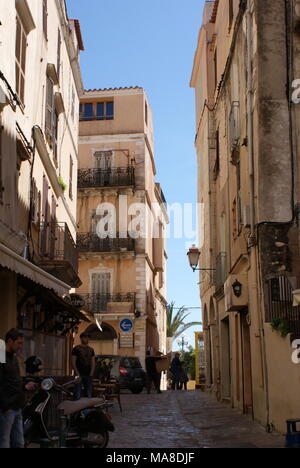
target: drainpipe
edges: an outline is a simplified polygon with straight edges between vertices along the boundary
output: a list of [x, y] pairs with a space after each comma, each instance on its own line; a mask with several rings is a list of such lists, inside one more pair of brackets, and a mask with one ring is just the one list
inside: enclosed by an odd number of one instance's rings
[[248, 241], [248, 246], [250, 247], [253, 261], [254, 280], [256, 287], [256, 300], [260, 330], [259, 334], [260, 344], [260, 350], [262, 362], [263, 374], [263, 384], [265, 385], [266, 407], [266, 417], [267, 427], [269, 427], [270, 408], [269, 401], [268, 368], [267, 369], [266, 349], [264, 331], [264, 320], [261, 308], [261, 304], [258, 286], [260, 283], [260, 275], [258, 271], [259, 266], [257, 252], [255, 222], [255, 196], [254, 173], [254, 155], [253, 132], [253, 88], [252, 65], [253, 50], [252, 35], [253, 30], [252, 23], [252, 12], [251, 12], [253, 0], [247, 0], [246, 20], [247, 22], [247, 103], [247, 124], [248, 146], [249, 187], [250, 209], [250, 218], [251, 230]]

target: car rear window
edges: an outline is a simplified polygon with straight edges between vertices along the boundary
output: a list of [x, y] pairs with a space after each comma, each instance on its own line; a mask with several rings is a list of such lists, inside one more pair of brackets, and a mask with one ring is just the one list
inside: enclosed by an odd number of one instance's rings
[[138, 358], [123, 358], [121, 362], [121, 366], [125, 367], [126, 368], [136, 369], [137, 368], [142, 368], [141, 364]]

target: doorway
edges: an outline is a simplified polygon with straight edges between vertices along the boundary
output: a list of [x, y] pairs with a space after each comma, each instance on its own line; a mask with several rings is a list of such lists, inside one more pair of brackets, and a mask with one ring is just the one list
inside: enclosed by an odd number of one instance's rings
[[221, 347], [222, 351], [221, 356], [222, 368], [221, 366], [222, 378], [221, 380], [222, 384], [222, 399], [226, 400], [230, 400], [231, 396], [231, 357], [230, 334], [230, 324], [229, 317], [228, 317], [221, 321]]
[[242, 355], [242, 362], [243, 384], [243, 408], [245, 414], [253, 414], [253, 401], [252, 380], [251, 357], [251, 344], [250, 329], [249, 312], [247, 307], [240, 315], [241, 319], [241, 333]]

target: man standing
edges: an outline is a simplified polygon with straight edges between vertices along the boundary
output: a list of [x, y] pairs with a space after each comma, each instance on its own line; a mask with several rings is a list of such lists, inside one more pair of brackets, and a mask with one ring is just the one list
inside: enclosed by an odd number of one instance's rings
[[77, 400], [81, 398], [82, 387], [84, 387], [86, 396], [89, 398], [92, 398], [93, 390], [93, 378], [95, 370], [95, 353], [93, 349], [89, 345], [89, 340], [90, 336], [86, 333], [82, 333], [80, 336], [81, 341], [81, 345], [74, 348], [72, 354], [72, 361], [75, 375], [81, 377], [81, 383], [77, 384], [76, 387], [75, 397]]
[[24, 448], [23, 420], [22, 411], [25, 405], [25, 401], [24, 390], [33, 391], [36, 385], [32, 382], [27, 383], [23, 388], [23, 381], [20, 375], [20, 371], [18, 361], [16, 355], [22, 348], [24, 341], [24, 335], [18, 329], [12, 329], [7, 334], [5, 338], [6, 350], [6, 363], [0, 363], [0, 448]]
[[160, 387], [161, 373], [158, 372], [156, 366], [156, 362], [162, 359], [162, 357], [152, 357], [150, 351], [147, 351], [146, 355], [147, 355], [145, 363], [146, 363], [147, 379], [147, 393], [150, 394], [152, 385], [152, 381], [158, 394], [162, 393], [160, 389]]
[[182, 372], [182, 363], [180, 360], [180, 354], [176, 353], [171, 365], [172, 383], [172, 390], [176, 390], [174, 389], [180, 390], [182, 389], [180, 381], [180, 379]]

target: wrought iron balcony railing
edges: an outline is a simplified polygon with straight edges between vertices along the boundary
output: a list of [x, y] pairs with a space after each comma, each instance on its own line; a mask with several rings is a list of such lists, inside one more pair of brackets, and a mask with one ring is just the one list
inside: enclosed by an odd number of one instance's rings
[[135, 247], [135, 240], [129, 237], [123, 238], [118, 237], [116, 238], [99, 238], [98, 234], [90, 233], [78, 233], [77, 236], [77, 247], [80, 252], [115, 252], [130, 251], [134, 251]]
[[[60, 277], [65, 272], [61, 271], [57, 274], [54, 272], [58, 272], [57, 267], [61, 266], [66, 272], [69, 266], [71, 267], [74, 273], [74, 278], [78, 279], [77, 275], [78, 271], [78, 250], [68, 227], [66, 223], [49, 222], [40, 224], [39, 243], [39, 255], [42, 268], [53, 272], [54, 275]], [[75, 283], [80, 283], [80, 281], [75, 280]], [[67, 281], [67, 277], [63, 279]]]
[[226, 252], [222, 252], [217, 256], [216, 263], [216, 274], [215, 278], [216, 282], [216, 288], [219, 289], [223, 287], [227, 278], [227, 273], [228, 275], [227, 268], [227, 256]]
[[89, 313], [93, 315], [97, 314], [106, 313], [108, 312], [107, 308], [109, 303], [130, 303], [134, 304], [136, 296], [135, 293], [124, 293], [106, 294], [102, 294], [86, 294], [80, 295], [84, 302], [84, 306], [82, 308]]
[[277, 320], [282, 320], [286, 322], [288, 329], [288, 331], [292, 333], [294, 339], [300, 338], [300, 306], [293, 307], [293, 291], [295, 288], [292, 284], [293, 279], [283, 275], [275, 277], [267, 281], [268, 303], [266, 314], [266, 322], [270, 323]]
[[106, 170], [102, 169], [79, 169], [78, 174], [78, 189], [91, 188], [111, 187], [126, 186], [133, 186], [135, 183], [135, 172], [134, 168], [129, 166], [125, 168], [111, 168]]

